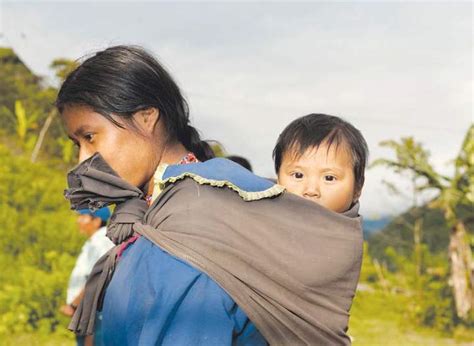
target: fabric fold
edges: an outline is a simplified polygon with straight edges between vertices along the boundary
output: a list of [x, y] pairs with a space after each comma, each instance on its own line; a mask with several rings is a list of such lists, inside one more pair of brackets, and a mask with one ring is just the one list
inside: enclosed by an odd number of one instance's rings
[[73, 331], [78, 335], [90, 335], [94, 333], [95, 320], [97, 311], [101, 311], [106, 288], [112, 277], [112, 274], [115, 268], [115, 263], [119, 247], [117, 246], [110, 250], [100, 258], [94, 266], [88, 278], [85, 288], [84, 296], [77, 308], [68, 326], [69, 329]]
[[90, 209], [94, 211], [108, 205], [120, 203], [128, 200], [132, 198], [143, 198], [144, 194], [141, 190], [122, 179], [118, 175], [107, 163], [98, 152], [72, 169], [68, 174], [67, 180], [69, 188], [65, 190], [64, 194], [71, 204], [71, 209]]

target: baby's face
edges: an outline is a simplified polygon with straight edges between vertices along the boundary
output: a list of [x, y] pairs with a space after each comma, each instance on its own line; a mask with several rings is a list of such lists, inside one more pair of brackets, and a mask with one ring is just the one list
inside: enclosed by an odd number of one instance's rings
[[299, 157], [293, 153], [286, 153], [283, 157], [278, 176], [278, 183], [283, 186], [290, 192], [311, 200], [335, 212], [343, 212], [348, 210], [353, 202], [359, 197], [355, 190], [355, 179], [351, 157], [344, 145], [340, 145], [336, 150], [336, 145], [332, 145], [328, 150], [328, 145], [323, 143], [317, 148], [310, 148]]

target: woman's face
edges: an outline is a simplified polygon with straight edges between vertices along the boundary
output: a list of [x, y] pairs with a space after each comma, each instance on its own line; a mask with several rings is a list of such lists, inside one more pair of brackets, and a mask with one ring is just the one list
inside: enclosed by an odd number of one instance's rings
[[131, 128], [118, 116], [113, 118], [125, 128], [120, 128], [103, 116], [86, 106], [67, 106], [61, 114], [69, 137], [79, 148], [79, 162], [86, 160], [98, 151], [106, 161], [123, 179], [137, 187], [142, 187], [151, 179], [159, 162], [164, 146], [155, 139], [155, 126], [158, 120], [157, 110], [150, 110], [155, 113], [138, 112], [134, 117], [135, 123], [141, 132]]

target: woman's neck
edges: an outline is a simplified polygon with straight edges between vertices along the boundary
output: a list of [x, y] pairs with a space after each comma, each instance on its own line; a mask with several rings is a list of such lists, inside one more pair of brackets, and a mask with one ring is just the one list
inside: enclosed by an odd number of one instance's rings
[[[178, 142], [178, 143], [166, 145], [162, 154], [159, 162], [157, 167], [162, 164], [169, 164], [169, 165], [178, 163], [189, 151], [182, 144]], [[144, 191], [148, 195], [152, 196], [154, 185], [154, 174], [145, 187]]]
[[161, 159], [159, 163], [160, 164], [175, 164], [179, 162], [189, 151], [180, 143], [175, 143], [177, 144], [169, 145], [165, 146]]

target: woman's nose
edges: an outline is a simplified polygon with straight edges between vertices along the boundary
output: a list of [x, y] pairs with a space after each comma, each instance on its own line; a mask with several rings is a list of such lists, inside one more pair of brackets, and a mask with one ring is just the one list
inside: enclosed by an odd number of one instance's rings
[[88, 150], [84, 148], [80, 148], [79, 153], [79, 163], [80, 163], [86, 160], [94, 154]]

